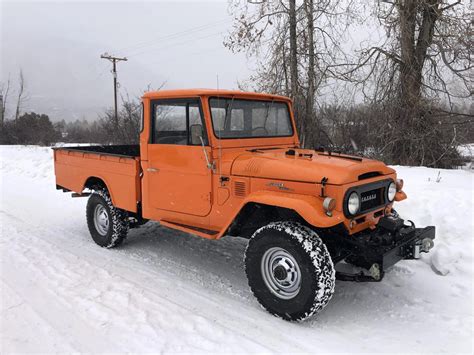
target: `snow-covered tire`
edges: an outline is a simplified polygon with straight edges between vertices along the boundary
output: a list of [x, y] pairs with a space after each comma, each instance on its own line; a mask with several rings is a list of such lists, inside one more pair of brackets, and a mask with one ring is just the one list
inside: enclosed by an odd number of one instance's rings
[[250, 239], [245, 254], [245, 269], [250, 288], [261, 305], [269, 312], [274, 315], [290, 321], [303, 321], [322, 310], [327, 304], [331, 298], [335, 287], [335, 269], [328, 250], [316, 232], [301, 224], [293, 222], [273, 222], [257, 230]]
[[128, 213], [125, 211], [115, 207], [106, 188], [98, 187], [92, 190], [94, 191], [89, 198], [86, 209], [86, 215], [88, 227], [93, 240], [97, 244], [102, 247], [111, 248], [120, 245], [126, 237], [129, 229]]

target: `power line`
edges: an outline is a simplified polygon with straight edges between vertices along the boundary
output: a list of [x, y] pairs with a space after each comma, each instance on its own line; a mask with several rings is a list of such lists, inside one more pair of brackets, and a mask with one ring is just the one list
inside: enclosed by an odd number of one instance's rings
[[114, 105], [115, 121], [116, 127], [118, 130], [119, 125], [118, 118], [117, 97], [117, 77], [116, 62], [121, 61], [127, 61], [128, 59], [124, 57], [116, 57], [112, 56], [107, 53], [104, 53], [101, 57], [102, 59], [106, 59], [113, 63], [113, 67], [112, 72], [113, 76], [114, 88]]
[[128, 56], [130, 57], [134, 57], [141, 54], [170, 48], [193, 42], [198, 40], [207, 38], [222, 34], [222, 31], [221, 31], [213, 33], [209, 34], [208, 34], [204, 36], [192, 38], [187, 40], [176, 43], [169, 44], [164, 46], [138, 52]]
[[146, 41], [138, 43], [137, 44], [125, 47], [115, 50], [115, 52], [126, 52], [131, 51], [132, 53], [137, 50], [150, 46], [154, 45], [158, 41], [162, 41], [174, 39], [190, 34], [203, 31], [223, 23], [228, 22], [228, 19], [218, 21], [190, 28], [186, 30], [169, 34], [167, 35], [157, 37], [151, 40]]
[[[208, 55], [209, 53], [213, 53], [223, 49], [223, 48], [221, 45], [220, 47], [216, 47], [208, 49], [198, 50], [200, 51], [187, 52], [183, 55], [187, 58], [191, 57], [198, 56]], [[150, 61], [143, 62], [143, 64], [148, 65], [153, 65], [162, 61], [160, 60], [155, 61], [149, 62]], [[173, 54], [169, 53], [172, 55], [175, 55]]]

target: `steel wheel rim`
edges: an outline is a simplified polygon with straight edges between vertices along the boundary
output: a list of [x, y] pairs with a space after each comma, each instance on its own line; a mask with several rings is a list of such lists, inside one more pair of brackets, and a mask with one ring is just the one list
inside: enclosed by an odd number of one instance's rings
[[261, 260], [261, 272], [263, 280], [269, 290], [278, 297], [286, 300], [294, 298], [299, 293], [301, 286], [301, 272], [298, 264], [293, 256], [287, 250], [277, 247], [272, 247], [265, 252]]
[[107, 210], [103, 205], [100, 204], [95, 207], [94, 214], [94, 224], [97, 231], [101, 236], [106, 236], [109, 230], [109, 216]]

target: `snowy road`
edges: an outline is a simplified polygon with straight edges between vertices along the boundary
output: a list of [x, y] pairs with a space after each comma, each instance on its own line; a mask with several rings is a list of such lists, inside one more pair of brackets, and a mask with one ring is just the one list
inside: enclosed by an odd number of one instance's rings
[[472, 352], [473, 324], [473, 226], [474, 176], [472, 172], [440, 170], [440, 182], [436, 182], [439, 170], [398, 167], [399, 175], [404, 178], [408, 200], [397, 207], [400, 214], [420, 225], [437, 225], [437, 237], [434, 252], [417, 261], [404, 261], [392, 268], [381, 283], [360, 284], [337, 282], [335, 295], [326, 309], [316, 318], [301, 324], [293, 324], [274, 318], [263, 311], [251, 294], [247, 285], [242, 262], [245, 241], [239, 238], [210, 241], [168, 230], [153, 222], [132, 232], [122, 247], [110, 250], [98, 248], [90, 239], [85, 220], [85, 199], [74, 199], [55, 190], [51, 150], [46, 148], [2, 146], [0, 150], [1, 162], [0, 246], [1, 264], [0, 276], [1, 298], [0, 353], [21, 352], [243, 352]]

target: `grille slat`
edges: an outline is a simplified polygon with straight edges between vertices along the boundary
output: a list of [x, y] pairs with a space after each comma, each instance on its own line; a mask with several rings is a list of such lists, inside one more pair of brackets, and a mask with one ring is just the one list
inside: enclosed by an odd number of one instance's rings
[[240, 197], [245, 197], [247, 194], [247, 190], [246, 183], [241, 181], [235, 181], [234, 184], [234, 195]]
[[361, 193], [361, 205], [360, 212], [364, 212], [375, 208], [384, 204], [383, 193], [383, 188], [379, 188], [371, 190]]
[[[365, 184], [351, 187], [346, 191], [344, 199], [344, 213], [346, 217], [351, 218], [377, 210], [382, 208], [389, 203], [386, 194], [389, 184], [394, 180], [390, 179], [381, 180]], [[359, 195], [360, 199], [360, 208], [356, 215], [352, 215], [348, 210], [348, 201], [350, 196], [354, 191]]]

